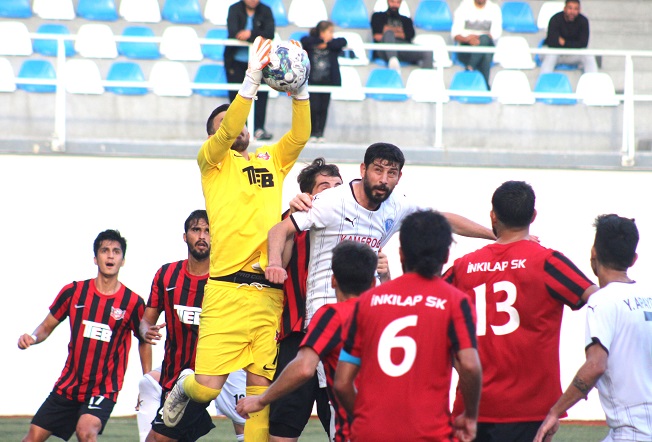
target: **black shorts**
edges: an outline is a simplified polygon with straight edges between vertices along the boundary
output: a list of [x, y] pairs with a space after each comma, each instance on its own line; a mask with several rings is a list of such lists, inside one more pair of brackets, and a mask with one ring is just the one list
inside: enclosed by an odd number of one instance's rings
[[215, 427], [207, 410], [207, 406], [211, 403], [200, 403], [190, 400], [180, 421], [175, 427], [171, 428], [166, 426], [162, 419], [162, 409], [169, 390], [163, 392], [161, 398], [160, 406], [152, 423], [152, 430], [157, 433], [180, 442], [193, 442], [207, 434]]
[[529, 422], [499, 423], [478, 423], [477, 428], [477, 434], [475, 442], [531, 442], [534, 438], [539, 428], [543, 421], [533, 421]]
[[102, 426], [99, 433], [101, 435], [116, 403], [102, 396], [95, 396], [83, 402], [68, 399], [53, 392], [52, 391], [32, 419], [31, 423], [48, 431], [60, 438], [67, 441], [75, 432], [78, 420], [84, 414], [89, 414], [95, 416], [100, 419]]
[[[331, 417], [330, 406], [326, 388], [320, 388], [316, 371], [314, 377], [297, 389], [274, 402], [270, 406], [269, 429], [270, 434], [277, 437], [298, 438], [301, 434], [311, 416], [314, 402], [317, 402], [318, 415], [326, 433], [330, 434], [330, 423]], [[306, 334], [298, 332], [293, 332], [279, 343], [279, 353], [274, 381], [282, 371], [297, 355], [299, 346]]]

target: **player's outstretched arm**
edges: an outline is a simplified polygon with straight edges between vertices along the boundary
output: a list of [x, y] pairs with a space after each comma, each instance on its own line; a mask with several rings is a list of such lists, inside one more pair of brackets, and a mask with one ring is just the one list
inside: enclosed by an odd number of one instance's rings
[[358, 365], [340, 360], [337, 365], [333, 388], [336, 396], [350, 417], [353, 416], [354, 405], [356, 396], [356, 390], [354, 385], [354, 381], [357, 375], [359, 369]]
[[454, 422], [455, 432], [455, 436], [462, 442], [469, 442], [475, 439], [477, 427], [477, 421], [480, 396], [482, 385], [482, 370], [479, 356], [476, 349], [472, 348], [468, 348], [458, 351], [455, 362], [455, 367], [459, 375], [459, 385], [463, 398], [465, 406], [465, 410], [463, 414], [456, 417]]
[[594, 344], [589, 346], [586, 352], [586, 361], [578, 371], [571, 384], [549, 411], [548, 415], [537, 432], [534, 442], [539, 442], [550, 441], [559, 428], [559, 417], [580, 400], [585, 399], [590, 391], [607, 369], [608, 352], [599, 344]]
[[442, 212], [451, 226], [454, 233], [462, 236], [486, 239], [495, 240], [496, 238], [492, 230], [466, 218], [457, 214], [446, 212], [447, 213]]
[[265, 270], [265, 275], [266, 279], [275, 284], [282, 284], [287, 277], [287, 273], [285, 269], [286, 263], [283, 262], [284, 251], [288, 240], [292, 238], [296, 230], [290, 216], [279, 223], [272, 227], [268, 233], [268, 264]]
[[48, 314], [42, 323], [36, 328], [32, 334], [28, 334], [26, 333], [20, 336], [18, 342], [18, 348], [22, 349], [26, 349], [47, 339], [51, 333], [60, 323], [50, 312]]

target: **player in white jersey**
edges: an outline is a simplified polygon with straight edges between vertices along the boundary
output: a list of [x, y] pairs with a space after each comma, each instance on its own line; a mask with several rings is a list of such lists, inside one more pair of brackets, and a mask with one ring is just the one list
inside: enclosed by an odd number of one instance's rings
[[[402, 152], [397, 146], [387, 143], [375, 143], [368, 147], [360, 169], [362, 178], [333, 189], [328, 189], [315, 196], [306, 212], [296, 212], [270, 230], [268, 237], [269, 263], [266, 270], [266, 278], [275, 283], [282, 283], [287, 277], [282, 258], [286, 243], [296, 231], [311, 230], [311, 254], [307, 285], [306, 312], [306, 327], [317, 309], [323, 305], [337, 302], [331, 283], [331, 264], [333, 248], [342, 240], [352, 240], [366, 243], [376, 252], [389, 241], [392, 235], [398, 231], [405, 216], [419, 209], [402, 194], [396, 195], [393, 191], [401, 176], [405, 160]], [[491, 230], [458, 215], [444, 213], [455, 233], [466, 236], [495, 239]]]
[[597, 386], [610, 431], [605, 441], [652, 441], [652, 293], [628, 277], [627, 270], [637, 259], [636, 248], [639, 238], [638, 230], [633, 220], [612, 214], [599, 216], [595, 221], [596, 235], [591, 254], [591, 267], [598, 278], [601, 289], [590, 297], [587, 306], [586, 331], [586, 362], [578, 371], [572, 383], [552, 408], [538, 431], [535, 442], [550, 441], [559, 426], [559, 416], [580, 400], [585, 398], [593, 386]]

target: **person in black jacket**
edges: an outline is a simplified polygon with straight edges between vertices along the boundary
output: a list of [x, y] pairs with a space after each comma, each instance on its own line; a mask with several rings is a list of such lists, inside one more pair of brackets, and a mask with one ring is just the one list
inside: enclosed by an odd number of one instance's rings
[[[229, 7], [227, 19], [228, 37], [251, 43], [259, 36], [273, 40], [275, 31], [275, 22], [271, 9], [257, 0], [240, 0]], [[236, 46], [226, 46], [224, 53], [224, 63], [228, 83], [243, 83], [248, 65], [248, 47]], [[265, 126], [268, 92], [259, 91], [255, 105], [254, 118], [254, 138], [261, 140], [268, 140], [272, 139], [272, 134], [266, 131]], [[238, 91], [228, 91], [231, 102], [235, 99]]]
[[[309, 81], [311, 85], [341, 86], [341, 77], [339, 68], [338, 57], [347, 43], [346, 38], [333, 38], [334, 24], [329, 21], [320, 21], [315, 27], [310, 30], [309, 35], [302, 38], [301, 43], [304, 49], [308, 54], [311, 66]], [[331, 94], [327, 92], [311, 93], [310, 105], [312, 130], [311, 135], [311, 141], [324, 142], [323, 136], [327, 117]]]

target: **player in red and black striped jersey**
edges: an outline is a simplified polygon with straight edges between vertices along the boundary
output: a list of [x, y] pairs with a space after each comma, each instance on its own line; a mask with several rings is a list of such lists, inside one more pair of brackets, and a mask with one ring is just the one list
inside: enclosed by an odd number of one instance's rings
[[315, 314], [308, 328], [297, 355], [285, 368], [266, 392], [259, 396], [249, 396], [240, 401], [237, 407], [238, 412], [245, 417], [250, 413], [260, 410], [267, 404], [281, 398], [312, 378], [320, 360], [324, 365], [329, 394], [335, 413], [335, 427], [330, 439], [340, 442], [348, 441], [348, 419], [346, 413], [334, 398], [332, 391], [333, 379], [342, 344], [342, 328], [352, 312], [359, 295], [374, 285], [377, 262], [376, 253], [367, 245], [359, 242], [343, 241], [334, 248], [332, 263], [333, 272], [332, 283], [339, 303], [322, 306]]
[[[534, 190], [526, 182], [508, 181], [499, 186], [492, 198], [491, 222], [497, 237], [496, 242], [456, 260], [444, 276], [448, 281], [469, 295], [474, 302], [477, 315], [478, 346], [484, 374], [484, 380], [480, 406], [477, 441], [484, 442], [498, 441], [503, 442], [532, 440], [550, 408], [561, 394], [559, 356], [560, 330], [564, 304], [574, 310], [581, 308], [597, 287], [564, 255], [530, 240], [529, 227], [536, 217]], [[455, 401], [454, 413], [464, 407], [459, 395]]]
[[[61, 322], [69, 316], [71, 337], [65, 366], [51, 393], [34, 417], [24, 441], [44, 441], [52, 434], [67, 441], [75, 431], [80, 440], [94, 439], [104, 429], [123, 383], [131, 341], [130, 332], [139, 338], [139, 326], [144, 310], [144, 302], [139, 296], [118, 281], [119, 270], [123, 266], [126, 249], [126, 241], [116, 230], [108, 230], [99, 234], [94, 243], [94, 261], [98, 268], [98, 276], [94, 279], [69, 284], [62, 289], [50, 307], [50, 313], [32, 334], [24, 334], [19, 338], [18, 347], [24, 349], [44, 341]], [[143, 373], [151, 370], [151, 354], [145, 341], [139, 341], [139, 349]]]

